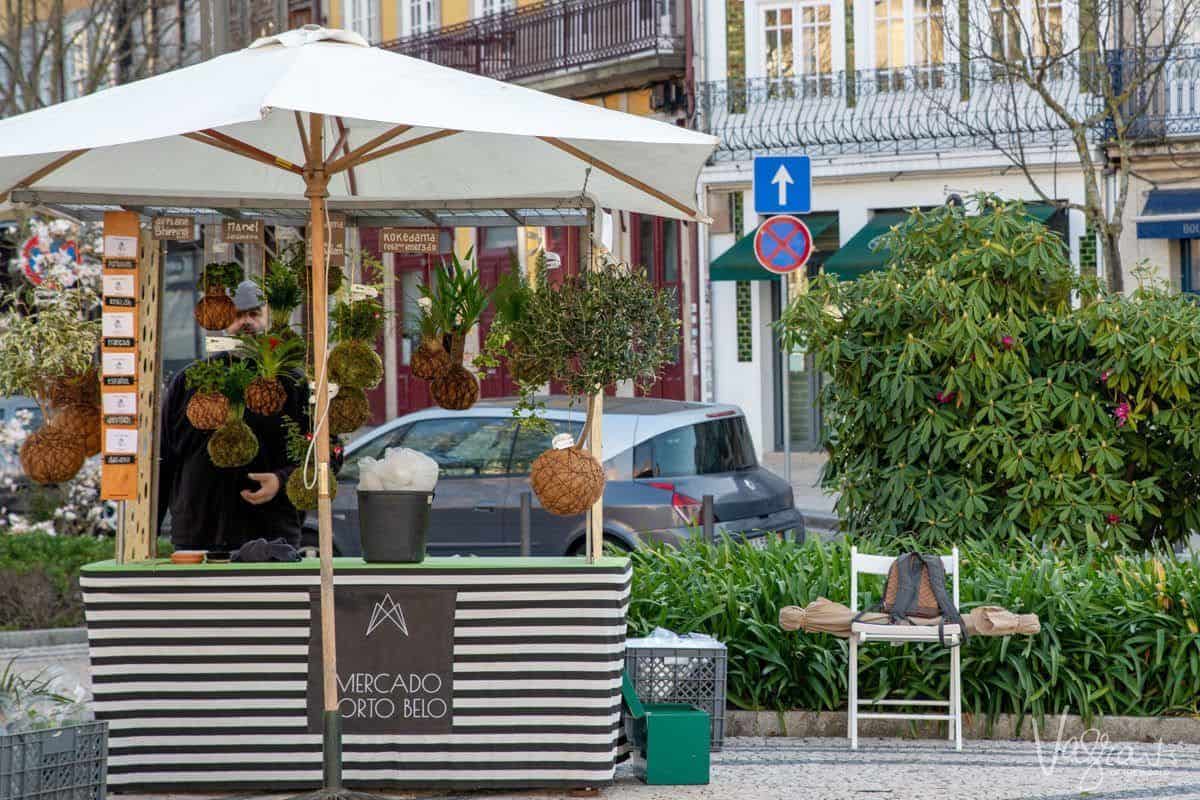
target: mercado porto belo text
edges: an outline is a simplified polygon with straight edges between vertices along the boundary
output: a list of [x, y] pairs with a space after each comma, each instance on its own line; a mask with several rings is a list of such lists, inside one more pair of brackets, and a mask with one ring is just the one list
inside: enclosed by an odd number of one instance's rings
[[390, 719], [398, 717], [405, 719], [443, 719], [449, 712], [448, 702], [442, 695], [444, 684], [442, 675], [435, 673], [385, 673], [355, 672], [343, 677], [338, 675], [339, 699], [338, 709], [343, 719]]

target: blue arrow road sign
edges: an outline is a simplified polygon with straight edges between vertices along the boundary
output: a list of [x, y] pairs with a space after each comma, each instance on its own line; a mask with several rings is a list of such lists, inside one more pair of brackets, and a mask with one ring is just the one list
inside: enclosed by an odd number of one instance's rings
[[811, 163], [808, 155], [794, 156], [762, 156], [754, 158], [753, 180], [755, 213], [762, 214], [797, 213], [803, 214], [811, 212]]

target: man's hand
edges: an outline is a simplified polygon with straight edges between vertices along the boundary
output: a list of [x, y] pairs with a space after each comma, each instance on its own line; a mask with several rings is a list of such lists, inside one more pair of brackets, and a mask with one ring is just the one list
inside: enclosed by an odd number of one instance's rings
[[276, 474], [268, 472], [266, 473], [249, 473], [248, 477], [252, 480], [257, 482], [261, 485], [256, 491], [242, 490], [240, 494], [244, 500], [253, 505], [260, 505], [268, 502], [274, 498], [280, 489], [280, 480]]

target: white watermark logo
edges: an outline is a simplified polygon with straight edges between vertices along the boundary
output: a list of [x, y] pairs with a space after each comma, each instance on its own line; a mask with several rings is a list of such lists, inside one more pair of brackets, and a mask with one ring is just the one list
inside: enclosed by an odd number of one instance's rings
[[1173, 758], [1161, 739], [1142, 747], [1137, 747], [1131, 742], [1113, 743], [1108, 734], [1097, 728], [1088, 728], [1078, 735], [1064, 738], [1068, 712], [1064, 711], [1060, 716], [1057, 733], [1052, 754], [1048, 758], [1043, 751], [1043, 745], [1037, 725], [1033, 725], [1038, 763], [1043, 775], [1052, 777], [1060, 764], [1065, 768], [1082, 768], [1077, 787], [1080, 792], [1097, 791], [1104, 781], [1104, 768], [1147, 769], [1162, 768], [1164, 758], [1170, 762]]

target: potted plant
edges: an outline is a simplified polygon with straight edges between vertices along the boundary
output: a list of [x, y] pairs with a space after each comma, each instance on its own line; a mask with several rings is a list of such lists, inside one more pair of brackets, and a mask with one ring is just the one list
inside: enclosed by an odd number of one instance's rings
[[264, 416], [272, 416], [282, 410], [287, 400], [287, 391], [279, 379], [290, 371], [302, 368], [304, 363], [305, 343], [300, 337], [282, 338], [270, 333], [255, 335], [242, 335], [236, 353], [255, 371], [255, 376], [245, 388], [245, 407], [252, 412]]
[[[270, 260], [263, 276], [254, 278], [268, 306], [270, 320], [269, 333], [279, 338], [295, 338], [297, 334], [290, 325], [290, 319], [293, 313], [304, 301], [304, 289], [297, 271], [297, 266], [286, 250], [278, 257]], [[298, 269], [303, 270], [302, 261]]]
[[185, 370], [186, 387], [193, 392], [185, 409], [185, 415], [192, 426], [199, 430], [215, 430], [221, 427], [228, 418], [229, 412], [229, 401], [221, 391], [225, 380], [226, 365], [218, 360], [196, 361]]
[[47, 675], [45, 670], [30, 674], [19, 671], [13, 659], [0, 672], [0, 788], [6, 797], [44, 797], [69, 795], [73, 797], [102, 797], [107, 764], [107, 723], [93, 720], [84, 699], [86, 693], [82, 686], [64, 686], [61, 679]]
[[229, 409], [226, 421], [210, 437], [207, 444], [207, 451], [213, 464], [218, 467], [227, 468], [241, 467], [251, 462], [259, 452], [259, 443], [254, 433], [244, 421], [245, 400], [247, 388], [256, 376], [252, 368], [244, 362], [235, 361], [226, 366], [221, 391], [228, 401]]
[[61, 483], [70, 479], [78, 472], [87, 456], [99, 451], [100, 417], [96, 396], [99, 387], [92, 387], [93, 366], [100, 335], [100, 321], [91, 318], [98, 303], [97, 295], [85, 286], [41, 295], [30, 301], [17, 297], [0, 318], [0, 396], [31, 396], [42, 411], [44, 426], [27, 437], [20, 447], [19, 455], [23, 470], [30, 479], [39, 484]]
[[[315, 470], [309, 470], [306, 476], [305, 466], [312, 439], [312, 432], [305, 433], [296, 421], [285, 415], [283, 419], [283, 425], [287, 438], [287, 454], [290, 461], [296, 466], [286, 483], [285, 489], [288, 499], [297, 510], [305, 511], [314, 510], [318, 507], [318, 495]], [[338, 487], [336, 477], [331, 470], [329, 477], [330, 498], [336, 497]], [[341, 446], [336, 444], [331, 447], [332, 452], [339, 455]]]
[[435, 273], [435, 289], [423, 293], [431, 300], [431, 313], [443, 325], [450, 344], [449, 365], [434, 377], [430, 386], [431, 396], [440, 407], [452, 410], [462, 410], [471, 407], [479, 397], [479, 384], [477, 378], [463, 363], [467, 332], [478, 322], [489, 301], [489, 294], [483, 290], [477, 268], [472, 263], [473, 249], [466, 254], [465, 264], [453, 253], [451, 263], [441, 262]]
[[[558, 288], [542, 287], [528, 294], [522, 313], [504, 321], [502, 335], [488, 338], [486, 357], [493, 360], [509, 358], [509, 344], [519, 343], [523, 372], [562, 383], [569, 395], [588, 398], [587, 420], [575, 442], [560, 441], [536, 459], [531, 468], [531, 485], [545, 509], [563, 516], [582, 513], [602, 496], [605, 478], [601, 464], [584, 449], [595, 412], [595, 395], [607, 386], [628, 380], [645, 389], [654, 383], [661, 368], [678, 357], [680, 323], [674, 314], [675, 302], [668, 292], [654, 288], [643, 271], [609, 261], [598, 270], [566, 278]], [[537, 405], [532, 398], [539, 385], [520, 382], [522, 399], [513, 414], [536, 417]]]
[[333, 347], [328, 356], [329, 379], [340, 386], [361, 389], [370, 389], [378, 386], [383, 376], [383, 366], [381, 358], [374, 350], [374, 344], [383, 329], [383, 308], [376, 298], [364, 298], [357, 300], [349, 300], [336, 304], [331, 314]]
[[238, 262], [207, 263], [198, 284], [204, 292], [204, 296], [199, 300], [194, 308], [194, 318], [198, 325], [207, 330], [223, 330], [233, 323], [237, 315], [236, 307], [228, 292], [236, 287], [244, 279], [244, 271]]

